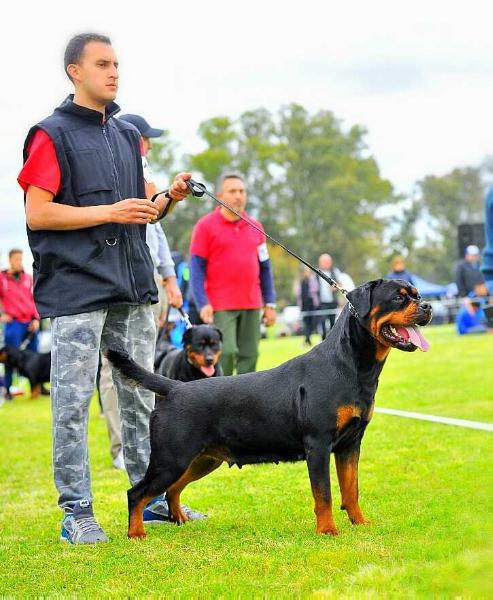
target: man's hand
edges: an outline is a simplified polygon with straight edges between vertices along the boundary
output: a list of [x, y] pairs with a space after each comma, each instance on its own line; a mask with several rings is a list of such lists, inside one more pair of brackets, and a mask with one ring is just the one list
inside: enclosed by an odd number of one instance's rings
[[193, 174], [186, 172], [182, 172], [177, 175], [173, 181], [168, 191], [171, 198], [176, 201], [182, 201], [185, 197], [191, 193], [188, 187], [185, 182], [191, 178]]
[[213, 309], [211, 305], [207, 304], [200, 309], [200, 317], [202, 321], [206, 324], [212, 324], [213, 322]]
[[274, 325], [276, 321], [276, 315], [277, 317], [276, 311], [273, 307], [265, 306], [264, 309], [263, 316], [263, 320], [266, 327], [270, 327]]
[[169, 304], [175, 308], [180, 308], [183, 304], [183, 300], [182, 293], [177, 283], [177, 279], [174, 275], [163, 280], [163, 285], [166, 292]]
[[31, 332], [35, 333], [36, 332], [39, 330], [39, 320], [35, 319], [33, 320], [32, 320], [28, 327], [28, 331]]
[[147, 224], [157, 219], [159, 215], [158, 208], [149, 199], [143, 199], [132, 198], [125, 199], [105, 207], [108, 212], [108, 221], [112, 223], [127, 224]]
[[7, 313], [3, 313], [0, 317], [0, 322], [3, 323], [8, 323], [12, 322], [13, 318], [9, 315]]

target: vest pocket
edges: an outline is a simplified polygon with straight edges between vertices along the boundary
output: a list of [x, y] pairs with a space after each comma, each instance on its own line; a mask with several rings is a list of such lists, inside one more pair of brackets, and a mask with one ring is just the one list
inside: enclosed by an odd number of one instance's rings
[[[94, 205], [106, 203], [97, 192], [105, 192], [112, 191], [114, 187], [113, 177], [111, 168], [107, 165], [100, 151], [96, 149], [85, 149], [76, 151], [68, 151], [67, 154], [72, 180], [72, 186], [81, 206]], [[87, 197], [88, 193], [93, 196]]]

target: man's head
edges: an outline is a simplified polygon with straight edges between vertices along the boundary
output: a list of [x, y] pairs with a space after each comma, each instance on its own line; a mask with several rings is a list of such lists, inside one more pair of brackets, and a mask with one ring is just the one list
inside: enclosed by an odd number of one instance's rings
[[330, 270], [332, 267], [333, 263], [331, 255], [324, 253], [319, 256], [318, 263], [320, 269], [324, 271]]
[[[244, 211], [247, 203], [247, 195], [244, 177], [237, 173], [227, 173], [220, 177], [216, 185], [216, 196], [220, 199], [240, 213]], [[238, 218], [232, 213], [228, 214], [234, 219]]]
[[138, 130], [143, 140], [144, 150], [146, 156], [152, 147], [151, 138], [158, 138], [163, 135], [164, 131], [163, 129], [153, 128], [149, 124], [142, 116], [134, 114], [123, 114], [119, 118], [134, 125]]
[[477, 245], [469, 245], [466, 249], [465, 254], [465, 258], [468, 262], [473, 263], [477, 263], [480, 259], [480, 251]]
[[116, 98], [118, 86], [118, 62], [110, 40], [107, 36], [91, 33], [85, 33], [74, 36], [69, 42], [66, 48], [64, 58], [65, 71], [73, 83], [77, 93], [81, 94], [86, 98], [98, 104], [105, 105], [112, 101]]
[[9, 251], [9, 261], [10, 271], [14, 273], [22, 272], [23, 268], [22, 261], [23, 257], [23, 253], [21, 249], [14, 248]]
[[405, 265], [404, 260], [402, 256], [395, 256], [392, 260], [391, 265], [393, 272], [395, 272], [399, 273], [404, 271], [405, 269]]

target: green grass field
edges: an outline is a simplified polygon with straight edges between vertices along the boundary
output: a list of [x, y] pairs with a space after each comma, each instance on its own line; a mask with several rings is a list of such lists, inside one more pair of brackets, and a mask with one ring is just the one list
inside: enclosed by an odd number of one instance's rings
[[[265, 597], [372, 598], [410, 597], [483, 598], [493, 597], [492, 571], [493, 559], [491, 433], [376, 414], [364, 438], [360, 469], [361, 506], [373, 525], [353, 528], [341, 510], [335, 516], [341, 534], [337, 537], [317, 536], [307, 471], [305, 463], [222, 469], [191, 486], [183, 493], [186, 503], [209, 514], [209, 520], [179, 527], [168, 525], [150, 527], [145, 541], [129, 541], [126, 537], [126, 476], [112, 468], [105, 424], [94, 401], [90, 423], [90, 447], [96, 515], [112, 540], [110, 544], [88, 547], [65, 546], [58, 542], [61, 513], [56, 506], [56, 493], [51, 478], [50, 401], [19, 399], [0, 407], [0, 596], [79, 596], [233, 598]], [[429, 354], [392, 352], [381, 379], [376, 405], [484, 421], [493, 421], [492, 336], [459, 339], [450, 327], [429, 327], [427, 336], [433, 344]], [[301, 338], [262, 341], [260, 368], [269, 368], [301, 352]], [[335, 474], [332, 478], [333, 495], [337, 502], [338, 492]]]

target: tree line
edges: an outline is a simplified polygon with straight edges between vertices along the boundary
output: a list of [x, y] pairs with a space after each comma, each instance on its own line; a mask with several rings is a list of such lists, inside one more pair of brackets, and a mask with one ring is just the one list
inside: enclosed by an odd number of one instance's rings
[[[321, 252], [331, 253], [338, 268], [349, 273], [357, 284], [387, 274], [391, 257], [396, 254], [405, 255], [409, 269], [430, 280], [445, 284], [451, 280], [457, 253], [457, 225], [462, 222], [478, 222], [482, 220], [484, 187], [483, 175], [491, 170], [488, 161], [477, 167], [456, 168], [444, 176], [429, 175], [416, 182], [411, 198], [396, 193], [391, 182], [381, 176], [376, 158], [370, 152], [366, 143], [366, 130], [358, 124], [347, 128], [331, 111], [321, 110], [312, 114], [297, 103], [281, 107], [275, 114], [263, 108], [247, 111], [235, 119], [225, 116], [214, 117], [201, 123], [197, 132], [205, 148], [198, 153], [178, 156], [177, 145], [168, 130], [153, 146], [149, 160], [154, 170], [169, 177], [182, 169], [190, 170], [212, 189], [220, 175], [226, 172], [239, 172], [245, 176], [249, 197], [248, 212], [262, 222], [266, 230], [308, 260], [315, 261]], [[192, 229], [198, 218], [213, 208], [212, 200], [188, 199], [186, 206], [165, 218], [165, 230], [171, 247], [187, 255]], [[294, 282], [301, 274], [298, 263], [278, 248], [270, 247], [280, 304], [294, 301]]]

